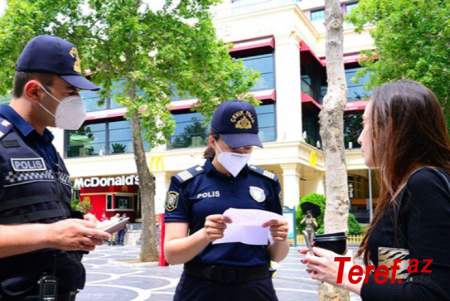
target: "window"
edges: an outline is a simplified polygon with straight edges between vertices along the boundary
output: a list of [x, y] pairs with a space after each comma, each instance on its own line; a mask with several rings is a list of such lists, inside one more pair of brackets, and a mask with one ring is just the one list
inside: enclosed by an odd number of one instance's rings
[[360, 78], [359, 78], [357, 83], [352, 82], [351, 79], [356, 76], [357, 71], [361, 69], [362, 68], [352, 68], [354, 69], [349, 69], [345, 70], [346, 78], [348, 89], [348, 101], [353, 101], [364, 100], [370, 98], [372, 92], [366, 91], [363, 88], [364, 84], [368, 82], [370, 80], [370, 76], [367, 72], [364, 77]]
[[87, 125], [82, 126], [79, 130], [71, 131], [66, 131], [67, 151], [67, 157], [75, 157], [96, 156], [100, 155], [100, 151], [105, 151], [106, 147], [106, 123], [100, 123]]
[[115, 200], [116, 205], [115, 207], [116, 211], [118, 209], [125, 209], [125, 210], [129, 209], [133, 209], [133, 203], [132, 205], [133, 197], [131, 196], [116, 195]]
[[358, 5], [357, 1], [356, 3], [351, 3], [342, 5], [345, 7], [345, 11], [344, 12], [348, 14], [352, 13], [353, 9], [357, 7]]
[[259, 130], [259, 137], [262, 142], [276, 141], [276, 134], [275, 111], [275, 104], [269, 104], [267, 105], [261, 105], [255, 108], [258, 116]]
[[107, 203], [106, 210], [113, 210], [113, 196], [111, 195], [107, 195], [106, 198]]
[[109, 123], [109, 154], [131, 153], [133, 152], [132, 137], [130, 122], [128, 119], [123, 121], [118, 121]]
[[315, 147], [317, 146], [317, 141], [321, 141], [320, 132], [320, 127], [319, 118], [317, 114], [313, 112], [305, 112], [302, 117], [302, 126], [303, 132], [306, 132], [306, 137], [305, 142]]
[[[122, 80], [117, 83], [113, 83], [113, 89], [111, 93], [111, 97], [106, 98], [103, 104], [99, 105], [98, 102], [100, 99], [99, 92], [91, 91], [84, 90], [80, 91], [80, 95], [82, 98], [86, 111], [86, 112], [90, 112], [102, 110], [111, 109], [122, 108], [122, 106], [116, 102], [114, 95], [122, 90], [121, 83], [124, 81]], [[142, 91], [138, 90], [138, 93], [142, 93]]]
[[[325, 9], [321, 9], [317, 10], [311, 11], [311, 16], [310, 18], [311, 22], [322, 20], [325, 18]], [[353, 2], [355, 3], [343, 4], [342, 5], [342, 10], [344, 14], [351, 13], [353, 9], [357, 7], [358, 6], [358, 2]]]
[[362, 112], [356, 112], [358, 113], [353, 113], [345, 114], [344, 117], [344, 143], [346, 148], [349, 148], [349, 144], [351, 141], [352, 145], [352, 149], [359, 149], [360, 145], [357, 141], [357, 140], [361, 133], [363, 129], [362, 122]]
[[173, 149], [176, 148], [197, 147], [201, 147], [206, 146], [208, 137], [207, 138], [207, 133], [209, 129], [209, 125], [206, 125], [205, 122], [206, 118], [199, 113], [188, 113], [186, 114], [174, 114], [173, 117], [176, 123], [175, 132], [171, 137], [169, 146]]
[[261, 90], [272, 89], [275, 87], [274, 72], [274, 64], [273, 53], [267, 54], [254, 56], [250, 57], [242, 58], [243, 64], [247, 70], [251, 70], [255, 71], [260, 72], [259, 78], [255, 85], [252, 87], [251, 91], [256, 91]]
[[[189, 113], [185, 114], [174, 114], [173, 117], [176, 123], [175, 132], [170, 138], [169, 147], [172, 149], [194, 147], [205, 147], [207, 144], [208, 138], [207, 134], [210, 128], [209, 124], [205, 124], [206, 118], [199, 113]], [[262, 142], [276, 141], [275, 104], [269, 104], [267, 105], [263, 105], [256, 107], [256, 112], [258, 116], [259, 128], [259, 136]]]
[[[257, 72], [260, 72], [259, 78], [255, 85], [251, 89], [251, 91], [257, 91], [261, 90], [272, 89], [275, 87], [274, 68], [274, 62], [273, 53], [268, 54], [253, 56], [242, 58], [242, 62], [244, 66], [248, 70], [250, 69]], [[193, 96], [186, 92], [186, 97], [179, 96], [179, 92], [174, 84], [171, 86], [172, 92], [171, 101], [174, 101], [197, 98]]]
[[101, 105], [97, 104], [100, 99], [98, 92], [85, 90], [83, 90], [79, 92], [81, 97], [82, 97], [83, 103], [85, 107], [86, 112], [90, 112], [95, 111], [104, 110], [108, 108], [108, 99]]
[[[129, 120], [121, 120], [104, 123], [100, 123], [84, 125], [78, 130], [72, 131], [66, 131], [67, 151], [66, 157], [76, 157], [95, 156], [104, 155], [108, 155], [128, 153], [133, 153], [132, 134]], [[148, 150], [149, 144], [144, 141], [144, 150]]]
[[310, 18], [311, 22], [322, 20], [325, 18], [325, 11], [324, 9], [320, 9], [320, 10], [311, 11], [311, 16]]

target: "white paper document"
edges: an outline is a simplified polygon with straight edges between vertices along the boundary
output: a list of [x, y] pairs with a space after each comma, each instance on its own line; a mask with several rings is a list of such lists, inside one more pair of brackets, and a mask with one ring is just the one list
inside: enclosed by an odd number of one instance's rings
[[254, 209], [240, 209], [230, 208], [223, 213], [223, 215], [229, 217], [232, 221], [232, 223], [228, 224], [224, 232], [224, 237], [213, 242], [213, 244], [230, 243], [234, 243], [238, 242], [251, 245], [267, 245], [267, 242], [273, 243], [273, 239], [270, 233], [270, 227], [264, 228], [261, 226], [265, 223], [272, 220], [284, 220], [283, 216], [272, 212]]

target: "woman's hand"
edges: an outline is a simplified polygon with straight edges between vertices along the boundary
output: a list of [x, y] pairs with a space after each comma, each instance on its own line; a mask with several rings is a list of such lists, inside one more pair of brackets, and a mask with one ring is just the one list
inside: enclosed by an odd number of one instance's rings
[[226, 228], [227, 228], [226, 223], [232, 223], [232, 220], [228, 217], [221, 215], [211, 215], [206, 218], [204, 229], [205, 234], [205, 238], [210, 242], [212, 242], [216, 240], [224, 237], [224, 232]]
[[286, 220], [272, 220], [270, 221], [265, 223], [261, 226], [264, 228], [270, 227], [270, 232], [275, 242], [281, 242], [286, 241], [289, 229], [288, 228], [288, 224]]
[[[352, 250], [350, 250], [344, 255], [340, 255], [328, 250], [316, 247], [314, 247], [313, 250], [315, 255], [312, 255], [309, 251], [309, 249], [301, 249], [300, 252], [302, 254], [306, 254], [306, 258], [301, 261], [307, 265], [307, 271], [311, 276], [312, 279], [329, 283], [329, 284], [343, 288], [348, 290], [350, 286], [348, 274], [350, 269], [355, 265], [355, 261]], [[341, 283], [337, 283], [338, 277], [339, 266], [339, 262], [335, 261], [335, 257], [351, 257], [351, 262], [345, 262], [343, 276]]]

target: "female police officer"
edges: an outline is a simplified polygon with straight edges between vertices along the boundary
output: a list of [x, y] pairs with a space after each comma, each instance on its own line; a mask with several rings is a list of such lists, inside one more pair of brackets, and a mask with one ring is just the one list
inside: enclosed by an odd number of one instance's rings
[[263, 147], [258, 137], [258, 124], [256, 112], [251, 104], [238, 100], [233, 100], [222, 103], [215, 113], [211, 123], [211, 130], [209, 134], [208, 148], [205, 153], [206, 162], [204, 166], [196, 166], [173, 176], [165, 204], [166, 211], [165, 218], [166, 225], [165, 252], [168, 261], [173, 264], [186, 264], [175, 294], [174, 301], [225, 301], [229, 300], [262, 301], [277, 301], [269, 270], [270, 259], [279, 262], [285, 258], [289, 251], [289, 245], [286, 239], [288, 231], [287, 221], [281, 220], [274, 220], [262, 225], [269, 228], [274, 240], [273, 244], [265, 246], [248, 245], [240, 243], [233, 243], [212, 245], [212, 242], [222, 237], [227, 223], [233, 223], [228, 217], [222, 215], [225, 210], [233, 208], [266, 210], [281, 214], [280, 184], [276, 175], [258, 167], [247, 165], [254, 145]]

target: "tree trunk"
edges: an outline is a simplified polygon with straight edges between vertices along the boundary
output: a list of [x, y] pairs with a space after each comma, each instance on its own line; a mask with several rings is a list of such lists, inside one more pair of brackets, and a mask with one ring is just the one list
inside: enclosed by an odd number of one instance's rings
[[[131, 112], [131, 125], [133, 146], [138, 175], [141, 200], [142, 224], [142, 240], [140, 257], [140, 261], [145, 262], [157, 262], [159, 258], [157, 243], [156, 238], [157, 237], [155, 219], [154, 196], [155, 186], [153, 178], [148, 167], [141, 132], [139, 111], [137, 109], [133, 108]], [[131, 90], [127, 90], [127, 96], [134, 102], [136, 91], [134, 83]]]
[[[326, 209], [324, 221], [325, 233], [340, 231], [347, 231], [349, 207], [346, 164], [345, 159], [345, 152], [343, 128], [343, 118], [347, 97], [347, 87], [346, 83], [343, 59], [343, 15], [339, 0], [325, 0], [326, 51], [328, 90], [324, 100], [323, 106], [320, 116], [320, 131], [323, 146], [325, 165], [326, 191]], [[319, 300], [323, 301], [327, 300], [338, 301], [350, 300], [349, 292], [324, 283], [319, 285]]]

